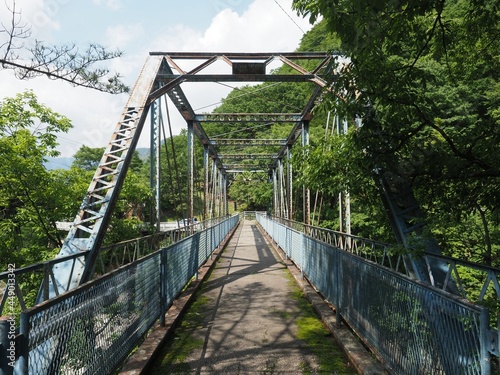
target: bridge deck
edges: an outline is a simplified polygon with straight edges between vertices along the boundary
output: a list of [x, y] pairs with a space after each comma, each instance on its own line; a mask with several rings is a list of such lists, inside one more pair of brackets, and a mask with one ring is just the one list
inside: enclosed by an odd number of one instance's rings
[[[201, 285], [202, 307], [197, 310], [197, 317], [194, 322], [186, 318], [179, 329], [191, 337], [185, 341], [185, 346], [190, 346], [189, 352], [180, 364], [172, 365], [168, 360], [169, 353], [184, 351], [181, 347], [184, 340], [178, 337], [174, 340], [168, 340], [147, 372], [154, 374], [175, 373], [218, 374], [283, 374], [326, 373], [320, 370], [320, 361], [311, 348], [305, 341], [298, 338], [298, 321], [312, 317], [300, 307], [300, 298], [296, 298], [298, 288], [290, 274], [287, 265], [268, 244], [254, 222], [245, 220], [239, 226], [215, 265], [209, 278]], [[349, 363], [353, 358], [348, 359], [336, 343], [333, 337], [323, 333], [320, 344], [325, 345], [330, 356], [336, 356], [341, 367], [336, 370], [340, 374], [352, 374], [357, 373]], [[373, 371], [373, 363], [367, 364]], [[357, 351], [351, 346], [348, 351]], [[369, 357], [364, 349], [364, 356]]]

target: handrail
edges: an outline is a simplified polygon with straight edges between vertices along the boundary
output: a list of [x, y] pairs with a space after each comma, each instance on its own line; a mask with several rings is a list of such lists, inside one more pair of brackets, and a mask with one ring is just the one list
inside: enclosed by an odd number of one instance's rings
[[[88, 251], [81, 252], [56, 258], [20, 268], [16, 268], [0, 273], [0, 316], [4, 315], [8, 298], [16, 296], [15, 302], [9, 302], [10, 306], [15, 305], [15, 315], [35, 305], [34, 294], [39, 290], [43, 291], [43, 302], [49, 299], [48, 289], [50, 285], [56, 285], [53, 272], [54, 266], [67, 261], [85, 262]], [[218, 224], [228, 217], [219, 217], [170, 230], [132, 239], [101, 247], [98, 251], [97, 260], [92, 273], [92, 279], [137, 260], [163, 247], [177, 242], [199, 231]], [[56, 296], [61, 293], [56, 286], [55, 291]], [[41, 274], [42, 276], [41, 284], [38, 280]], [[9, 308], [9, 316], [13, 313]]]

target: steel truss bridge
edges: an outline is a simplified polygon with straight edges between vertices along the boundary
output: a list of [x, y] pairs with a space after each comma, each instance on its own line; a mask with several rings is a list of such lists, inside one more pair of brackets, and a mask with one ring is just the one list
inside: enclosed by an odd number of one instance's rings
[[[480, 302], [492, 289], [500, 301], [499, 270], [442, 256], [436, 242], [429, 241], [423, 255], [398, 254], [388, 245], [342, 233], [310, 226], [310, 191], [303, 187], [304, 223], [293, 222], [292, 166], [287, 162], [296, 143], [306, 146], [309, 142], [309, 126], [315, 106], [336, 78], [339, 55], [323, 52], [263, 53], [207, 53], [151, 52], [133, 88], [60, 252], [54, 260], [0, 274], [4, 286], [1, 297], [0, 312], [3, 316], [13, 298], [22, 311], [17, 321], [15, 373], [110, 373], [123, 361], [148, 329], [165, 314], [172, 302], [216, 248], [221, 246], [238, 223], [239, 216], [228, 216], [227, 186], [231, 176], [243, 172], [268, 174], [274, 187], [272, 216], [257, 215], [259, 224], [301, 269], [309, 280], [337, 308], [338, 320], [345, 319], [390, 367], [402, 374], [415, 374], [415, 363], [427, 363], [424, 374], [489, 374], [499, 354], [498, 324], [487, 309], [468, 301], [461, 272], [472, 269], [483, 276], [484, 282], [478, 294]], [[188, 218], [194, 217], [194, 149], [196, 137], [204, 151], [204, 220], [199, 223], [106, 247], [102, 243], [140, 135], [148, 119], [151, 127], [152, 187], [158, 192], [159, 151], [161, 143], [162, 101], [172, 102], [186, 123], [188, 140]], [[288, 113], [196, 113], [184, 92], [184, 84], [223, 82], [291, 82], [308, 86], [311, 94], [302, 108]], [[409, 236], [421, 234], [424, 224], [423, 215], [408, 185], [395, 176], [380, 171], [377, 181], [398, 242], [409, 249]], [[208, 123], [229, 124], [236, 127], [240, 124], [284, 124], [292, 129], [284, 139], [254, 139], [209, 137], [203, 126]], [[355, 283], [356, 298], [363, 299], [362, 287], [369, 289], [378, 284], [400, 308], [392, 321], [385, 319], [390, 309], [379, 309], [376, 315], [367, 314], [375, 308], [359, 300], [355, 306], [347, 291], [338, 289], [343, 280], [350, 285]], [[2, 361], [8, 357], [7, 320], [0, 320], [0, 353]], [[26, 279], [38, 281], [38, 294], [32, 302], [22, 289]], [[270, 66], [277, 62], [288, 67], [288, 74], [272, 74]], [[404, 328], [407, 347], [398, 346], [396, 336]], [[356, 271], [357, 278], [346, 280], [347, 268]], [[14, 367], [2, 362], [0, 370], [8, 374]], [[254, 152], [256, 146], [265, 147], [266, 152]], [[364, 281], [364, 275], [370, 275], [371, 286]], [[78, 347], [77, 338], [86, 344]], [[94, 350], [90, 356], [81, 351]], [[431, 344], [433, 353], [424, 347]], [[412, 318], [404, 325], [405, 316]]]

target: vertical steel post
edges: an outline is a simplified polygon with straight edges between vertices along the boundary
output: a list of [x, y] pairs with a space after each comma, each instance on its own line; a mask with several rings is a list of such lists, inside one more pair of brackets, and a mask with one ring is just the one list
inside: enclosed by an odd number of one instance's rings
[[217, 218], [218, 216], [218, 211], [217, 213], [218, 207], [218, 191], [219, 175], [219, 171], [214, 162], [214, 173], [212, 177], [213, 181], [212, 185], [213, 189], [212, 194], [213, 199], [212, 206], [212, 212], [213, 218]]
[[223, 215], [223, 195], [222, 197], [223, 191], [223, 175], [222, 171], [219, 171], [218, 196], [218, 217], [224, 216]]
[[[19, 350], [19, 360], [18, 358], [19, 373], [23, 375], [29, 375], [29, 365], [28, 361], [29, 357], [29, 328], [30, 326], [29, 321], [29, 317], [25, 313], [21, 313], [20, 320], [20, 328], [21, 342]], [[17, 366], [16, 371], [17, 373]]]
[[289, 220], [293, 220], [293, 205], [292, 207], [293, 201], [293, 186], [292, 165], [291, 160], [292, 154], [290, 145], [288, 145], [287, 148], [287, 161], [288, 159], [287, 168], [287, 187], [288, 209], [288, 218]]
[[[347, 234], [351, 234], [351, 220], [350, 199], [350, 195], [349, 191], [345, 191], [344, 203], [345, 211], [345, 226], [346, 232]], [[344, 118], [343, 121], [343, 135], [347, 135], [348, 131], [348, 123], [346, 118]], [[350, 237], [349, 236], [348, 241], [349, 247], [351, 244]]]
[[204, 214], [203, 221], [208, 219], [209, 217], [209, 178], [209, 147], [208, 145], [204, 145]]
[[[310, 191], [304, 184], [303, 189], [303, 222], [308, 225], [310, 225]], [[302, 126], [302, 146], [305, 147], [309, 146], [309, 121], [303, 121]]]
[[212, 219], [216, 216], [215, 212], [216, 208], [215, 204], [216, 196], [216, 187], [217, 175], [217, 171], [216, 162], [212, 163], [212, 175], [211, 188], [210, 211], [210, 218]]
[[[155, 166], [156, 158], [156, 136], [158, 112], [157, 110], [158, 106], [158, 102], [156, 99], [151, 105], [150, 114], [150, 126], [151, 132], [149, 140], [149, 187], [152, 191], [156, 191], [156, 164]], [[153, 219], [156, 217], [155, 206], [152, 205], [150, 215], [151, 213], [151, 224], [153, 224]]]
[[[351, 234], [351, 228], [350, 195], [347, 189], [346, 191], [339, 193], [339, 199], [338, 197], [339, 207], [339, 231], [347, 234]], [[334, 119], [336, 133], [339, 135], [346, 135], [348, 131], [348, 123], [346, 118], [341, 121], [339, 116], [336, 113]], [[347, 242], [346, 244], [349, 248], [350, 244], [350, 238], [347, 238]]]
[[223, 201], [224, 213], [223, 211], [224, 216], [228, 216], [229, 214], [228, 208], [227, 191], [227, 173], [224, 173], [223, 176]]
[[484, 309], [481, 313], [480, 318], [480, 344], [481, 366], [481, 375], [490, 375], [492, 365], [489, 350], [491, 346], [491, 339], [489, 327], [489, 321], [488, 310]]
[[279, 189], [280, 209], [280, 217], [284, 218], [286, 217], [286, 213], [285, 198], [283, 185], [284, 177], [283, 163], [282, 159], [278, 159], [278, 173]]
[[277, 215], [278, 217], [282, 217], [282, 210], [283, 212], [282, 205], [282, 198], [281, 181], [281, 177], [280, 160], [277, 160], [276, 171], [276, 187], [277, 205], [278, 209], [277, 211]]
[[279, 215], [279, 211], [277, 195], [277, 182], [276, 169], [273, 169], [272, 174], [273, 172], [273, 205], [274, 215], [277, 216]]
[[155, 193], [155, 202], [154, 206], [151, 206], [151, 224], [153, 224], [153, 220], [156, 227], [156, 232], [160, 231], [160, 153], [161, 155], [160, 149], [161, 139], [160, 132], [161, 110], [161, 97], [151, 104], [151, 126], [150, 145], [149, 168], [150, 173], [149, 186]]
[[163, 122], [162, 118], [161, 101], [161, 96], [158, 100], [159, 112], [159, 120], [157, 123], [156, 135], [155, 140], [155, 147], [156, 155], [155, 159], [156, 179], [155, 201], [156, 217], [156, 228], [158, 232], [160, 231], [161, 215], [160, 195], [161, 163], [161, 131], [160, 126]]
[[191, 219], [194, 217], [194, 209], [193, 205], [194, 201], [194, 139], [193, 135], [194, 131], [193, 121], [188, 121], [187, 124], [188, 129], [187, 136], [187, 142], [188, 164], [188, 218]]
[[[11, 353], [10, 351], [12, 342], [15, 342], [11, 337], [10, 331], [12, 323], [13, 318], [5, 316], [1, 316], [0, 319], [0, 375], [9, 375], [13, 374], [14, 367], [11, 362], [15, 362], [15, 352]], [[14, 358], [10, 358], [12, 353]], [[15, 344], [13, 346], [15, 349]], [[11, 360], [14, 359], [14, 361]]]
[[[344, 209], [343, 198], [343, 194], [341, 191], [338, 196], [338, 200], [339, 220], [339, 232], [344, 232]], [[337, 112], [334, 116], [334, 120], [333, 120], [335, 132], [338, 135], [342, 134], [341, 133], [340, 118]]]

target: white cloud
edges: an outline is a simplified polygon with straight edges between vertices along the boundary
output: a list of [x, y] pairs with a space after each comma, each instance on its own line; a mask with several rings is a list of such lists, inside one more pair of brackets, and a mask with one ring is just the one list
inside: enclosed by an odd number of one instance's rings
[[[94, 4], [101, 6], [102, 5], [106, 6], [108, 8], [113, 11], [116, 11], [122, 8], [122, 4], [121, 0], [92, 0]], [[64, 0], [66, 1], [68, 0]]]
[[132, 42], [138, 39], [143, 39], [145, 33], [143, 25], [140, 23], [134, 23], [136, 24], [118, 25], [113, 27], [109, 27], [106, 31], [106, 45], [112, 46], [113, 48], [124, 49]]
[[13, 10], [15, 13], [14, 20], [17, 24], [17, 26], [29, 28], [31, 33], [32, 37], [39, 40], [44, 39], [50, 39], [51, 33], [60, 28], [60, 24], [56, 19], [63, 5], [70, 0], [8, 0], [0, 3], [0, 20], [2, 24], [2, 28], [10, 28], [13, 17]]
[[[255, 0], [250, 6], [246, 12], [240, 16], [234, 17], [234, 14], [220, 13], [205, 34], [205, 39], [210, 39], [218, 34], [226, 35], [225, 40], [234, 50], [237, 48], [248, 51], [291, 51], [296, 49], [302, 36], [302, 30], [308, 30], [310, 27], [306, 21], [293, 15], [290, 11], [286, 12], [285, 9], [289, 9], [291, 5], [291, 1], [280, 1], [281, 7], [273, 1], [265, 0]], [[300, 29], [290, 18], [291, 15], [300, 27]]]
[[[290, 11], [286, 13], [275, 3], [268, 0], [255, 0], [246, 11], [241, 15], [228, 8], [222, 10], [213, 18], [209, 27], [203, 32], [193, 30], [188, 25], [181, 23], [173, 27], [167, 27], [159, 32], [159, 36], [152, 44], [154, 50], [183, 51], [227, 51], [244, 52], [279, 51], [292, 51], [296, 49], [303, 34], [301, 30], [307, 30], [311, 28], [306, 20], [297, 17]], [[280, 5], [285, 9], [290, 8], [292, 0], [286, 0]], [[298, 26], [291, 20], [289, 16], [293, 17]]]

